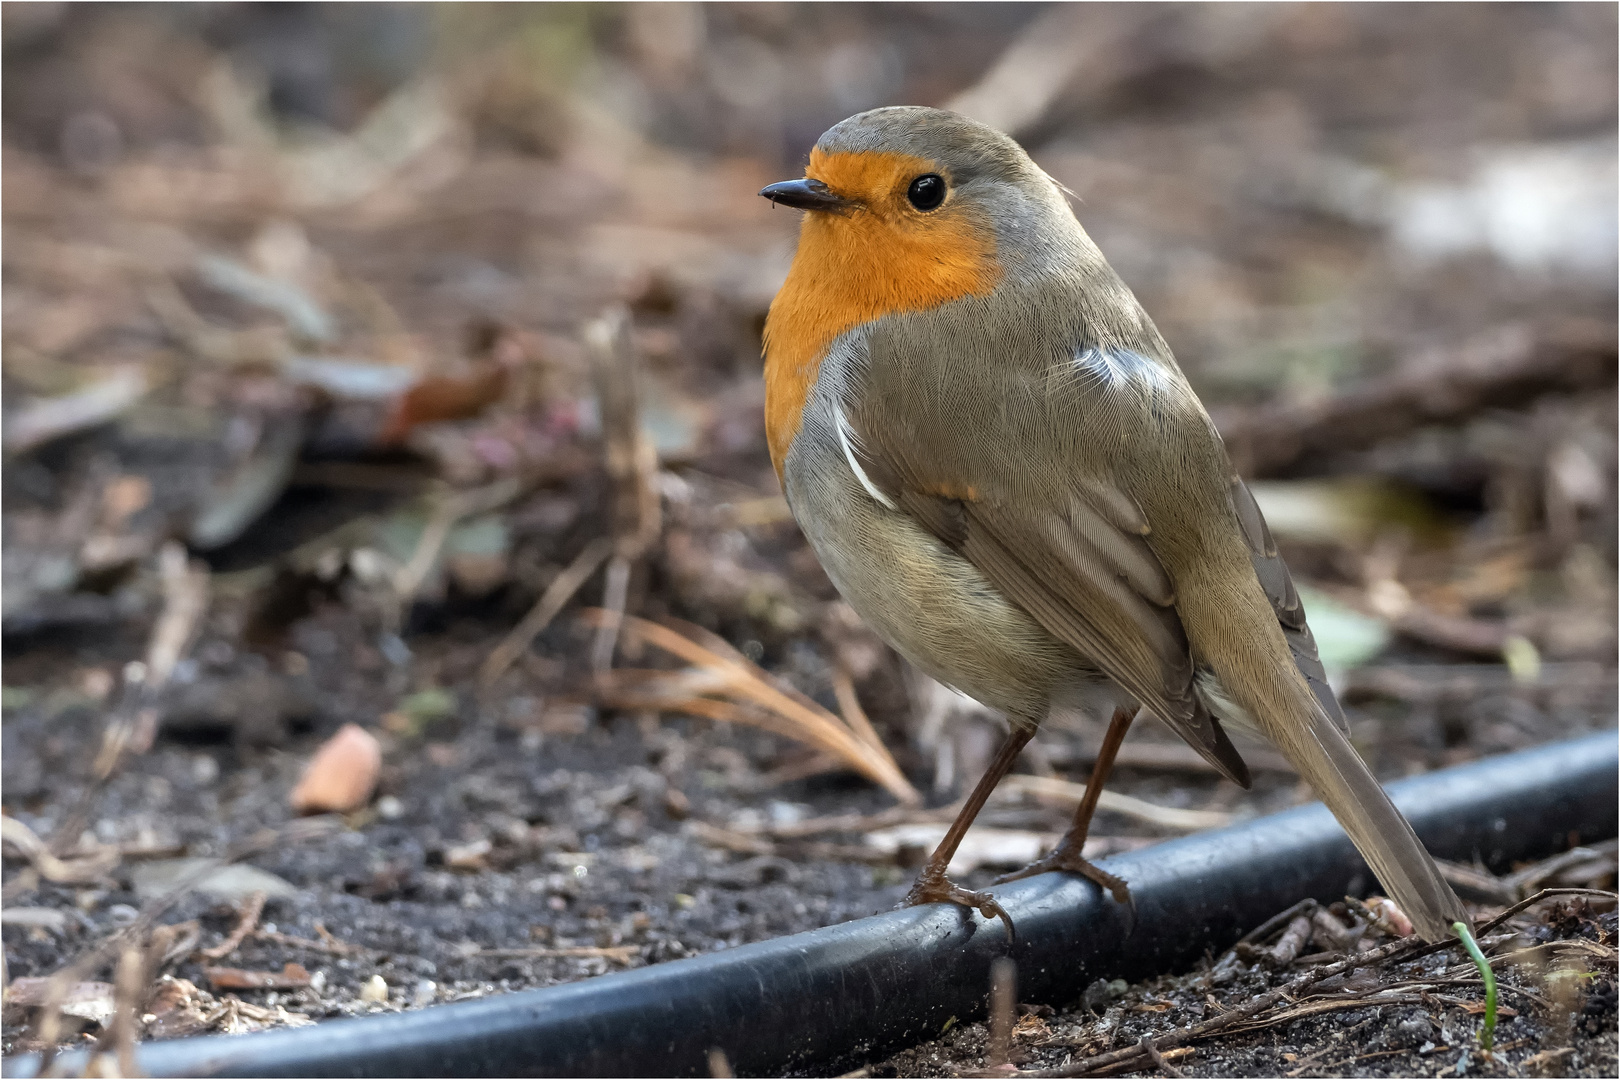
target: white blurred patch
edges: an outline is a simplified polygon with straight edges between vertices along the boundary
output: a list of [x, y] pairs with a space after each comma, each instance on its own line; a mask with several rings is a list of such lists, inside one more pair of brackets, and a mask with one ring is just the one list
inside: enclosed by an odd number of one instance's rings
[[1615, 274], [1620, 225], [1617, 219], [1616, 148], [1607, 140], [1577, 143], [1506, 146], [1480, 151], [1473, 176], [1463, 185], [1424, 184], [1396, 185], [1390, 193], [1386, 216], [1394, 243], [1411, 257], [1425, 263], [1485, 251], [1522, 273], [1542, 275], [1562, 272], [1598, 279]]

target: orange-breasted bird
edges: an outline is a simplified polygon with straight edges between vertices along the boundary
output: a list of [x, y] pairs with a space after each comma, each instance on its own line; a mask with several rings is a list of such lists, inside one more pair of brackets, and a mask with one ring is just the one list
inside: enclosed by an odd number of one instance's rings
[[1007, 135], [956, 114], [918, 106], [865, 111], [830, 128], [811, 151], [805, 177], [765, 187], [763, 197], [805, 211], [795, 260], [765, 322], [766, 421], [770, 453], [794, 515], [835, 585], [869, 625], [922, 671], [1007, 714], [1012, 733], [910, 892], [909, 902], [949, 901], [1007, 918], [992, 896], [953, 884], [944, 871], [968, 825], [1051, 709], [1070, 706], [1113, 717], [1083, 804], [1058, 848], [1014, 877], [1050, 868], [1079, 872], [1126, 899], [1126, 885], [1080, 858], [1087, 825], [1114, 754], [1139, 707], [1153, 711], [1223, 775], [1247, 788], [1250, 776], [1226, 729], [1256, 733], [1275, 745], [1324, 800], [1423, 938], [1440, 941], [1467, 914], [1436, 865], [1348, 741], [1344, 716], [1327, 682], [1299, 598], [1253, 497], [1232, 469], [1217, 432], [1151, 320], [1076, 220], [1063, 190]]

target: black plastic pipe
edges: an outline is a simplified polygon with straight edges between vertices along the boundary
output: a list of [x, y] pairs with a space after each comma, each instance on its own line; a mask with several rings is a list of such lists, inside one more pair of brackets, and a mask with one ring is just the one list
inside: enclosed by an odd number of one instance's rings
[[[898, 911], [726, 951], [564, 985], [412, 1012], [327, 1022], [315, 1027], [148, 1043], [138, 1048], [138, 1065], [151, 1076], [708, 1076], [710, 1050], [720, 1047], [738, 1074], [827, 1073], [932, 1037], [954, 1016], [964, 1021], [984, 1014], [990, 962], [1009, 951], [1002, 925], [952, 907], [936, 905]], [[1319, 803], [1221, 830], [1181, 838], [1102, 862], [1131, 885], [1136, 919], [1086, 881], [1059, 874], [1042, 875], [995, 890], [1017, 925], [1018, 996], [1024, 1002], [1070, 1002], [1096, 977], [1129, 979], [1185, 968], [1305, 896], [1330, 901], [1374, 885], [1368, 870], [1332, 817]], [[1620, 756], [1613, 731], [1456, 767], [1391, 785], [1389, 791], [1431, 850], [1440, 857], [1482, 861], [1496, 869], [1616, 835]], [[33, 1076], [37, 1057], [7, 1058], [4, 1076]], [[82, 1053], [61, 1062], [68, 1076], [81, 1074]]]

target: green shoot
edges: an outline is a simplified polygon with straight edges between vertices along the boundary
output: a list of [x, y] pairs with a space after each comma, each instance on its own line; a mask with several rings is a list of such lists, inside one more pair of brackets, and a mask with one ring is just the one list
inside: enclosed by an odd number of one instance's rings
[[1488, 960], [1480, 948], [1468, 924], [1459, 920], [1451, 925], [1480, 972], [1484, 983], [1486, 995], [1484, 1020], [1479, 1041], [1482, 1049], [1488, 1053], [1492, 1050], [1497, 1017], [1497, 988], [1494, 974]]

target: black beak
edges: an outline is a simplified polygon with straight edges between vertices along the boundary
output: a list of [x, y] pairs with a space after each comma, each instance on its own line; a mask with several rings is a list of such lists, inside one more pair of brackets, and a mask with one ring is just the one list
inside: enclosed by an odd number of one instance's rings
[[762, 189], [759, 194], [774, 203], [804, 210], [842, 213], [854, 207], [855, 203], [836, 194], [819, 180], [806, 178], [772, 184]]

